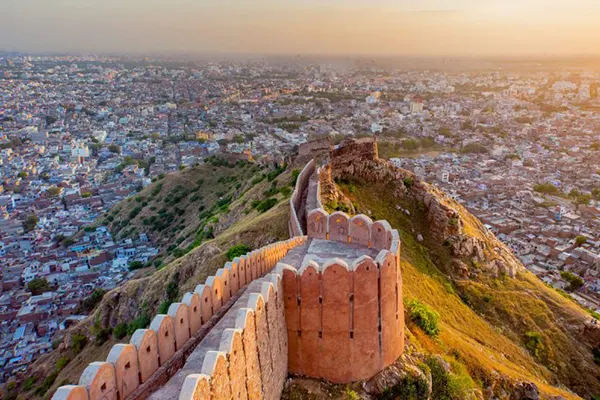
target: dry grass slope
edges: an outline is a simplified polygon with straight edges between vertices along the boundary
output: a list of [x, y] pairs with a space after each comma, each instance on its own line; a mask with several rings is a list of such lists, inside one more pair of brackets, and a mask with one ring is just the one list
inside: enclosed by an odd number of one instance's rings
[[[410, 204], [402, 204], [403, 208], [411, 210], [411, 217], [395, 209], [398, 202], [385, 186], [367, 185], [354, 182], [351, 187], [347, 184], [338, 185], [344, 194], [350, 198], [360, 211], [371, 214], [374, 219], [386, 219], [400, 231], [403, 245], [402, 252], [403, 290], [405, 299], [417, 299], [435, 309], [441, 316], [440, 324], [441, 332], [438, 338], [432, 339], [414, 325], [409, 324], [414, 344], [426, 353], [446, 355], [461, 361], [475, 382], [483, 389], [493, 384], [499, 374], [516, 381], [530, 381], [538, 385], [543, 397], [559, 395], [569, 399], [580, 398], [571, 391], [588, 396], [600, 394], [600, 369], [593, 362], [592, 351], [578, 340], [578, 329], [587, 317], [582, 309], [542, 283], [528, 271], [522, 271], [513, 279], [506, 277], [494, 279], [484, 277], [479, 280], [454, 280], [447, 274], [449, 260], [440, 244], [430, 243], [426, 240], [420, 244], [415, 238], [419, 232], [425, 232], [425, 223], [417, 207]], [[461, 207], [461, 216], [466, 220], [466, 232], [485, 238], [479, 221]], [[527, 346], [527, 332], [540, 332], [542, 346], [536, 352]]]
[[[92, 315], [75, 327], [71, 329], [57, 350], [41, 357], [32, 367], [32, 375], [36, 377], [36, 383], [32, 390], [22, 391], [21, 398], [50, 398], [52, 393], [61, 385], [77, 383], [81, 373], [90, 362], [105, 359], [114, 343], [129, 341], [129, 335], [116, 341], [110, 333], [101, 341], [97, 340], [98, 330], [115, 328], [120, 323], [130, 324], [144, 316], [152, 318], [171, 295], [178, 300], [188, 291], [193, 290], [197, 284], [202, 283], [227, 261], [226, 251], [233, 245], [244, 244], [254, 249], [288, 237], [288, 206], [286, 201], [293, 178], [291, 170], [279, 170], [277, 177], [273, 172], [271, 181], [265, 176], [259, 183], [259, 178], [273, 171], [249, 166], [223, 167], [204, 166], [168, 175], [139, 194], [144, 197], [162, 181], [162, 187], [157, 197], [168, 198], [169, 192], [185, 181], [194, 182], [203, 178], [203, 184], [215, 190], [226, 190], [225, 196], [232, 196], [226, 207], [215, 207], [209, 218], [217, 217], [219, 222], [212, 223], [214, 238], [206, 238], [188, 253], [178, 258], [170, 257], [170, 262], [159, 270], [148, 268], [140, 272], [137, 278], [107, 293]], [[197, 202], [182, 199], [178, 204], [185, 208], [179, 237], [183, 237], [186, 232], [197, 232], [186, 227], [198, 226]], [[35, 394], [35, 388], [54, 371], [58, 360], [66, 356], [71, 360], [58, 374], [45, 394]], [[88, 337], [89, 342], [78, 355], [71, 350], [70, 337], [74, 332], [82, 333]], [[114, 215], [125, 216], [138, 204], [144, 204], [126, 200], [116, 206]], [[130, 221], [130, 225], [142, 228], [145, 211], [163, 200], [154, 198], [144, 207], [144, 211]], [[259, 212], [252, 205], [266, 198], [276, 198], [278, 203], [264, 212]], [[227, 185], [222, 189], [223, 177], [237, 176], [240, 187], [233, 181], [233, 185]], [[201, 194], [206, 199], [218, 199], [217, 194]], [[274, 193], [273, 187], [278, 187], [278, 193]]]

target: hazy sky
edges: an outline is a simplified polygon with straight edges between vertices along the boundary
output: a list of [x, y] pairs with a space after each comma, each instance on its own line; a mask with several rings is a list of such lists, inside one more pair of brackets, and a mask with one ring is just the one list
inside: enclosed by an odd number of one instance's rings
[[266, 53], [448, 55], [487, 55], [600, 54], [600, 0], [0, 0], [0, 50], [102, 52], [177, 52]]

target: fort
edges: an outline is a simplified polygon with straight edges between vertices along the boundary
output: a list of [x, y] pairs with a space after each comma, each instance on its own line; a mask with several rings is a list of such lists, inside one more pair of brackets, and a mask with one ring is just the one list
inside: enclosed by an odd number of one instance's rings
[[[53, 396], [54, 400], [197, 399], [279, 399], [288, 374], [324, 379], [337, 384], [368, 379], [395, 361], [404, 350], [404, 319], [400, 262], [401, 242], [398, 234], [387, 221], [373, 221], [365, 215], [349, 216], [341, 212], [329, 214], [321, 206], [319, 178], [321, 170], [312, 159], [299, 173], [291, 199], [288, 224], [290, 239], [272, 244], [234, 259], [170, 307], [167, 314], [155, 316], [149, 328], [136, 330], [128, 344], [115, 344], [105, 361], [93, 362], [84, 370], [77, 385], [61, 386]], [[350, 151], [378, 152], [376, 143], [370, 142], [353, 149], [336, 148], [331, 150], [331, 162]]]

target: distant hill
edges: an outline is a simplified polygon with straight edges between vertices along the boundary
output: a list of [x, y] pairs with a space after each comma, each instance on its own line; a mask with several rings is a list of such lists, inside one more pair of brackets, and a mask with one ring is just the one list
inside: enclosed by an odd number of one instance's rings
[[285, 169], [273, 167], [268, 167], [246, 162], [230, 163], [220, 158], [209, 158], [205, 164], [193, 167], [188, 167], [177, 173], [161, 176], [139, 193], [118, 204], [100, 222], [108, 225], [110, 231], [117, 239], [134, 238], [141, 233], [146, 233], [152, 242], [156, 243], [161, 251], [160, 261], [166, 263], [187, 253], [204, 241], [214, 237], [237, 221], [240, 217], [253, 211], [252, 202], [269, 198], [280, 199], [282, 195], [288, 195], [291, 188], [276, 177]]

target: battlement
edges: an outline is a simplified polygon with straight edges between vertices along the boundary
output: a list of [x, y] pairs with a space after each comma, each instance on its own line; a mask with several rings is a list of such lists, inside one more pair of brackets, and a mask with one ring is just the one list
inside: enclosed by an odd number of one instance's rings
[[[145, 399], [158, 387], [169, 379], [183, 364], [193, 349], [211, 330], [217, 322], [235, 302], [247, 285], [258, 280], [274, 267], [291, 249], [306, 242], [306, 237], [297, 236], [288, 240], [275, 243], [236, 258], [217, 271], [216, 275], [208, 277], [205, 283], [197, 285], [194, 291], [184, 295], [180, 303], [175, 303], [170, 306], [167, 314], [160, 314], [155, 316], [148, 329], [138, 329], [132, 336], [129, 344], [118, 344], [113, 347], [105, 361], [93, 362], [84, 370], [77, 385], [59, 387], [52, 400], [133, 399]], [[266, 296], [271, 289], [267, 288], [263, 302], [267, 302], [271, 295]], [[259, 314], [255, 305], [253, 313]]]
[[[136, 331], [128, 344], [116, 344], [105, 361], [91, 363], [81, 376], [79, 385], [62, 386], [52, 398], [78, 400], [139, 399], [162, 400], [177, 398], [181, 400], [204, 399], [279, 399], [288, 374], [319, 378], [338, 383], [345, 383], [369, 378], [391, 364], [402, 354], [404, 346], [404, 321], [400, 259], [401, 242], [398, 232], [386, 221], [373, 221], [366, 215], [349, 216], [341, 212], [328, 213], [322, 208], [315, 161], [311, 161], [300, 172], [290, 202], [289, 228], [291, 239], [273, 244], [233, 260], [169, 308], [168, 315], [156, 315], [149, 328]], [[356, 147], [359, 153], [376, 151], [376, 142]], [[354, 152], [337, 148], [331, 151]]]
[[298, 176], [295, 187], [289, 202], [290, 208], [290, 215], [288, 223], [289, 231], [291, 237], [300, 236], [304, 235], [304, 231], [302, 227], [301, 220], [304, 215], [303, 199], [306, 195], [310, 178], [315, 173], [315, 163], [312, 159], [302, 170]]

